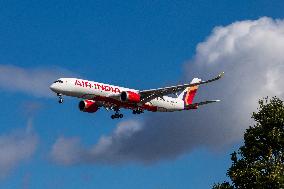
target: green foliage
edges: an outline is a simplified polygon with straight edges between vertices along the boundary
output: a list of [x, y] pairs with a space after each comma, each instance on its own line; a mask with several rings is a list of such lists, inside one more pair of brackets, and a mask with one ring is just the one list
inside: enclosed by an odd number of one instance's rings
[[233, 189], [235, 188], [228, 183], [230, 182], [224, 182], [221, 184], [217, 183], [219, 184], [214, 184], [213, 189]]
[[259, 105], [258, 112], [253, 112], [252, 117], [255, 121], [255, 125], [248, 128], [244, 135], [244, 145], [239, 148], [238, 152], [233, 152], [231, 155], [232, 164], [227, 173], [231, 180], [232, 184], [225, 182], [221, 184], [216, 184], [212, 187], [215, 189], [242, 188], [248, 188], [252, 189], [257, 188], [284, 188], [284, 106], [283, 101], [276, 97], [274, 97], [270, 100], [266, 99], [259, 101]]

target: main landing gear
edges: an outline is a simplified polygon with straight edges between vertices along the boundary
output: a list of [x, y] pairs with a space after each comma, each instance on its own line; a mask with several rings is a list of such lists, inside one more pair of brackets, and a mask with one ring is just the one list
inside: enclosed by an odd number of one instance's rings
[[63, 99], [62, 94], [58, 93], [57, 94], [58, 98], [59, 96], [59, 101], [58, 101], [60, 104], [63, 103]]
[[123, 114], [115, 113], [116, 114], [112, 115], [111, 116], [112, 119], [119, 118], [123, 118]]
[[143, 110], [139, 108], [140, 109], [135, 109], [133, 110], [133, 114], [137, 114], [144, 113], [144, 111]]
[[123, 118], [123, 114], [121, 114], [119, 113], [119, 109], [115, 109], [115, 111], [116, 113], [112, 115], [111, 116], [112, 119], [119, 118]]

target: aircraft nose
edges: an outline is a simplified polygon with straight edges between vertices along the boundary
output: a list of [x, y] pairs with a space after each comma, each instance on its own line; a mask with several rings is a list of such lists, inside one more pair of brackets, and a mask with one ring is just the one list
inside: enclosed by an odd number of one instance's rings
[[51, 84], [49, 88], [54, 92], [56, 92], [56, 90], [57, 88], [55, 83], [52, 84], [52, 86]]

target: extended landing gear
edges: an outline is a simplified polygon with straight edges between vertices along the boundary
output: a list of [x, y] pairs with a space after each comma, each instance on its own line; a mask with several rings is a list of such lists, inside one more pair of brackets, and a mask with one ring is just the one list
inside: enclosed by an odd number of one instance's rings
[[141, 109], [135, 109], [134, 111], [133, 109], [133, 114], [140, 114], [145, 112]]
[[119, 113], [119, 109], [115, 109], [115, 111], [116, 113], [112, 115], [111, 116], [112, 119], [119, 118], [123, 118], [123, 114], [121, 114]]
[[58, 93], [57, 92], [57, 96], [59, 97], [58, 103], [59, 102], [60, 104], [63, 103], [64, 100], [63, 99], [62, 94]]
[[111, 116], [112, 119], [119, 118], [123, 118], [123, 114], [114, 113], [116, 114], [112, 115]]

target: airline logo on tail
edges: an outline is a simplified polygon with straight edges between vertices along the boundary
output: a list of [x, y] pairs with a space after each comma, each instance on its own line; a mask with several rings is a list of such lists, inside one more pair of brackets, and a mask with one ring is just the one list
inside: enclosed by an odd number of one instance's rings
[[[185, 106], [187, 106], [191, 104], [192, 104], [193, 101], [196, 94], [197, 90], [199, 86], [200, 85], [195, 85], [197, 86], [194, 86], [186, 88], [185, 93], [184, 91], [183, 99]], [[194, 78], [191, 83], [197, 83], [201, 81], [201, 80], [202, 79]]]

